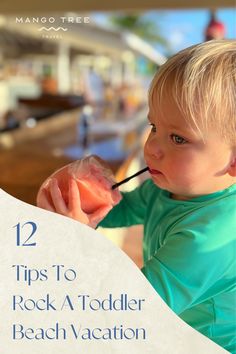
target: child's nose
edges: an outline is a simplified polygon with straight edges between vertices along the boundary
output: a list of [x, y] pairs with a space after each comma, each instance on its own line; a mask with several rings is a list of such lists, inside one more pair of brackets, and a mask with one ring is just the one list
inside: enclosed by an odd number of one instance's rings
[[161, 146], [160, 142], [157, 141], [157, 139], [153, 139], [149, 137], [146, 142], [144, 151], [150, 156], [154, 157], [155, 159], [159, 159], [163, 157], [163, 150]]

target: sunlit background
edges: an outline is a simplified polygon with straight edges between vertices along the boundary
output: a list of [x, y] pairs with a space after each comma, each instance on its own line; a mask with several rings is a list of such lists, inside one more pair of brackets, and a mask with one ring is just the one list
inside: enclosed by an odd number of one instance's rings
[[[91, 154], [97, 154], [109, 163], [118, 181], [144, 167], [142, 148], [148, 132], [147, 119], [147, 92], [151, 79], [156, 71], [171, 55], [184, 48], [197, 43], [216, 38], [236, 38], [236, 8], [196, 9], [188, 9], [187, 1], [185, 9], [159, 9], [142, 11], [96, 12], [76, 12], [52, 13], [24, 12], [15, 14], [0, 12], [0, 186], [9, 194], [34, 205], [38, 189], [43, 181], [56, 169], [75, 160]], [[123, 189], [131, 189], [138, 185], [146, 175], [126, 185]], [[119, 235], [125, 249], [133, 249], [132, 245], [124, 242], [125, 234], [123, 230]], [[136, 228], [135, 233], [140, 243], [140, 229]], [[135, 261], [140, 265], [141, 255], [136, 255]], [[116, 238], [115, 231], [111, 237]]]

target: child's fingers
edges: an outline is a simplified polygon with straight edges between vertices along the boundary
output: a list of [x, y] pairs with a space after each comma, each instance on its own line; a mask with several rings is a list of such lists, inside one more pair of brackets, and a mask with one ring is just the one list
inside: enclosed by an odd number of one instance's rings
[[76, 219], [76, 220], [86, 224], [88, 223], [88, 218], [86, 214], [87, 213], [84, 213], [81, 207], [80, 193], [79, 190], [78, 186], [75, 180], [71, 177], [68, 182], [69, 186], [69, 191], [68, 196], [69, 194], [69, 199], [68, 208], [72, 218]]
[[50, 192], [51, 196], [55, 209], [56, 212], [63, 215], [67, 215], [68, 213], [68, 209], [64, 200], [62, 196], [62, 194], [57, 182], [56, 178], [52, 178], [49, 185]]
[[73, 177], [70, 177], [68, 182], [69, 188], [69, 193], [68, 191], [69, 199], [68, 207], [70, 211], [72, 210], [76, 210], [76, 208], [77, 208], [81, 209], [81, 205], [80, 194], [78, 186], [76, 182]]
[[107, 206], [102, 206], [98, 209], [97, 209], [95, 213], [91, 214], [95, 216], [96, 216], [96, 215], [102, 218], [105, 217], [112, 208], [112, 206], [110, 205], [105, 205]]
[[47, 193], [47, 191], [43, 188], [39, 193], [39, 194], [37, 198], [37, 206], [44, 209], [48, 210], [52, 212], [55, 212], [55, 209], [48, 200]]
[[94, 213], [89, 215], [89, 225], [92, 227], [96, 227], [99, 222], [103, 220], [103, 219], [108, 213], [112, 208], [112, 206], [110, 205], [108, 206], [103, 206], [96, 210]]

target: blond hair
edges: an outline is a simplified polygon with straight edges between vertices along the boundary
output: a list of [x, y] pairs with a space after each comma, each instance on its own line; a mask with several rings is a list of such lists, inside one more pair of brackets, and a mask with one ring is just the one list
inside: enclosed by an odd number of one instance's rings
[[149, 90], [149, 104], [151, 108], [155, 110], [155, 106], [160, 104], [164, 92], [168, 94], [176, 103], [185, 118], [192, 126], [200, 132], [206, 132], [212, 127], [216, 128], [227, 141], [234, 146], [236, 146], [236, 40], [213, 40], [207, 42], [192, 46], [181, 51], [169, 59], [158, 71], [154, 77]]

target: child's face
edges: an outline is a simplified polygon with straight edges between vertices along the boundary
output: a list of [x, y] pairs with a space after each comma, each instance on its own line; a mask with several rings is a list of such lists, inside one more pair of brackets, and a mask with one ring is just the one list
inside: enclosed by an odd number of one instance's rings
[[191, 128], [174, 102], [167, 97], [162, 100], [161, 105], [155, 110], [150, 109], [148, 117], [151, 125], [151, 131], [144, 147], [144, 156], [154, 182], [159, 187], [172, 193], [172, 197], [176, 199], [187, 199], [215, 192], [226, 188], [233, 184], [232, 178], [227, 172], [232, 160], [232, 150], [219, 134], [212, 128], [207, 134], [201, 133]]

